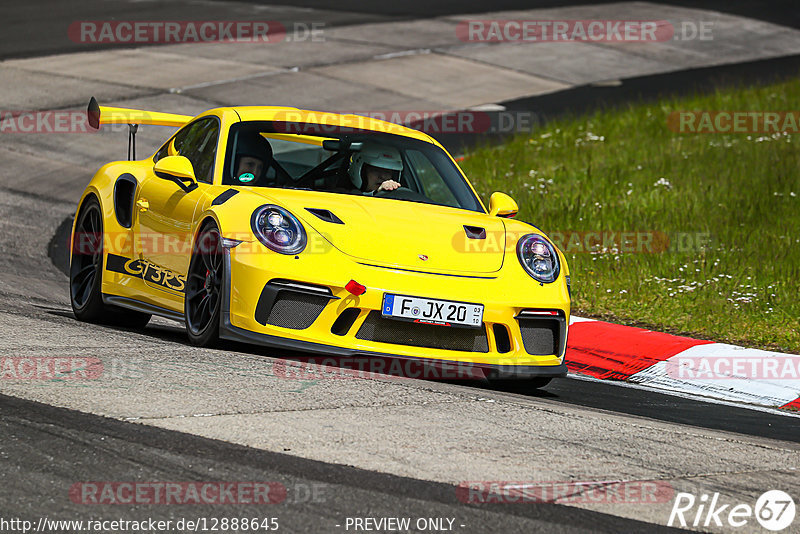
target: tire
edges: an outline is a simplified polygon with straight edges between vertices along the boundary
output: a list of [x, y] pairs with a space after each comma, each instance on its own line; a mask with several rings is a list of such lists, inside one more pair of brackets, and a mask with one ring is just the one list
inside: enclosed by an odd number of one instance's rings
[[221, 237], [219, 231], [213, 223], [209, 223], [199, 233], [194, 245], [186, 282], [184, 310], [185, 324], [190, 343], [196, 346], [207, 347], [216, 346], [219, 340], [220, 312], [222, 301], [222, 289], [225, 273]]
[[552, 381], [552, 377], [535, 377], [537, 378], [532, 378], [525, 381], [525, 383], [529, 388], [534, 389], [539, 389], [548, 385]]
[[70, 265], [70, 299], [73, 311], [78, 320], [98, 324], [107, 324], [132, 328], [143, 328], [152, 317], [148, 314], [103, 304], [101, 291], [103, 266], [103, 220], [101, 207], [96, 198], [90, 197], [83, 206], [78, 215], [72, 239], [72, 255]]
[[552, 381], [552, 377], [533, 377], [531, 378], [522, 379], [504, 378], [489, 378], [489, 383], [493, 388], [521, 393], [537, 390], [546, 386]]

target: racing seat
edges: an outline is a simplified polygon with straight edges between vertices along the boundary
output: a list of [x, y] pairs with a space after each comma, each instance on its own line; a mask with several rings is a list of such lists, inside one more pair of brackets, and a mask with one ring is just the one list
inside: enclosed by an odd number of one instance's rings
[[[236, 155], [234, 159], [233, 176], [224, 176], [223, 185], [241, 185], [261, 187], [286, 185], [291, 182], [291, 177], [274, 158], [271, 143], [257, 132], [241, 132], [236, 141]], [[245, 172], [240, 169], [243, 157], [252, 158], [262, 163], [261, 171], [256, 174], [252, 172]]]

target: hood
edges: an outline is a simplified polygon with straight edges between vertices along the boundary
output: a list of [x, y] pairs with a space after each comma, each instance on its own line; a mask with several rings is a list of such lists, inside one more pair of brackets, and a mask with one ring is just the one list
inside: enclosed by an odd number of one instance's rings
[[[252, 191], [266, 199], [291, 211], [305, 226], [313, 228], [339, 250], [360, 262], [415, 270], [467, 274], [483, 274], [497, 272], [502, 266], [505, 249], [505, 227], [502, 219], [477, 212], [415, 202], [365, 196], [297, 190], [280, 190]], [[338, 219], [343, 223], [330, 222]]]

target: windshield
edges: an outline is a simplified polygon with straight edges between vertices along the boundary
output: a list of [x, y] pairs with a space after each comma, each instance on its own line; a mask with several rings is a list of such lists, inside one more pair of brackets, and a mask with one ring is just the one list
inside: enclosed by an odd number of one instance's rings
[[317, 125], [323, 133], [315, 135], [286, 133], [280, 122], [239, 122], [231, 127], [222, 184], [257, 187], [304, 189], [343, 194], [363, 195], [434, 204], [482, 212], [480, 204], [458, 169], [442, 149], [430, 143], [397, 135], [364, 131], [331, 132], [332, 126]]

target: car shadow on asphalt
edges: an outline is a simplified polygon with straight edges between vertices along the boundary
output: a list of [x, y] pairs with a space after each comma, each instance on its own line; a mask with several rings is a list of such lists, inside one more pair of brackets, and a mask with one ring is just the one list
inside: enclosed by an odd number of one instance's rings
[[[382, 380], [411, 380], [467, 387], [478, 391], [483, 390], [517, 394], [541, 398], [559, 398], [556, 394], [543, 389], [533, 388], [526, 380], [493, 382], [478, 374], [477, 368], [469, 366], [441, 367], [408, 359], [384, 357], [344, 357], [312, 355], [298, 351], [284, 350], [279, 354], [271, 348], [231, 341], [223, 341], [221, 346], [208, 350], [231, 353], [241, 353], [275, 359], [273, 370], [276, 376], [309, 379], [335, 379], [346, 378]], [[185, 329], [176, 322], [159, 320], [156, 324], [151, 323], [144, 329], [134, 329], [116, 325], [97, 324], [92, 326], [113, 331], [134, 332], [162, 341], [191, 347], [186, 336]], [[77, 320], [71, 311], [49, 308], [46, 313]]]

